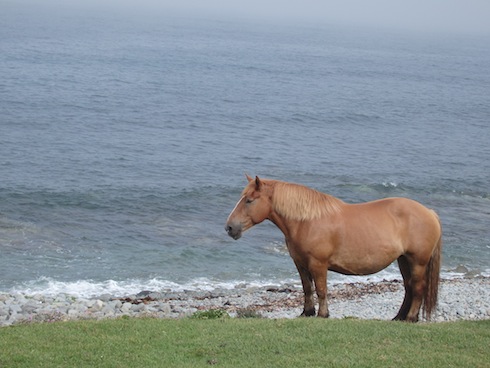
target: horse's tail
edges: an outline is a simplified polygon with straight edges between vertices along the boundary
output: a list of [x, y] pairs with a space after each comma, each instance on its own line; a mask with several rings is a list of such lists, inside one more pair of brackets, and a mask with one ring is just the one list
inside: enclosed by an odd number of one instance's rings
[[[426, 281], [426, 288], [424, 298], [423, 310], [424, 316], [427, 320], [430, 320], [432, 312], [434, 311], [437, 305], [438, 292], [439, 286], [440, 275], [441, 261], [442, 239], [442, 228], [440, 231], [440, 236], [438, 240], [435, 248], [428, 264], [425, 277]], [[439, 221], [439, 225], [441, 228], [440, 220], [435, 214]]]

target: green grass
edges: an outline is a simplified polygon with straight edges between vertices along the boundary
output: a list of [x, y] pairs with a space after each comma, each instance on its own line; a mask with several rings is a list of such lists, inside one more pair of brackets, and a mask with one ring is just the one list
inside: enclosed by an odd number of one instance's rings
[[135, 319], [42, 323], [0, 328], [0, 367], [206, 367], [212, 365], [219, 367], [427, 367], [490, 367], [490, 321], [422, 324], [411, 324], [396, 322], [351, 320], [327, 320], [312, 318], [300, 318], [292, 320], [246, 319], [221, 318], [217, 319], [194, 319], [175, 320]]

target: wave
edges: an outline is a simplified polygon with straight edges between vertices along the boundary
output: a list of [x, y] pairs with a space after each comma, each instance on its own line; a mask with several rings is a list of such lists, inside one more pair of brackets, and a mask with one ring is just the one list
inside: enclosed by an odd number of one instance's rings
[[[299, 277], [279, 280], [270, 279], [262, 280], [232, 280], [226, 281], [200, 277], [182, 283], [178, 283], [168, 280], [154, 278], [146, 280], [139, 279], [118, 281], [114, 280], [97, 281], [91, 280], [80, 280], [72, 282], [59, 281], [48, 277], [43, 277], [6, 290], [0, 290], [0, 293], [31, 295], [43, 294], [47, 296], [68, 295], [78, 298], [92, 298], [107, 295], [114, 297], [121, 297], [138, 294], [142, 291], [167, 292], [206, 291], [257, 288], [284, 285], [292, 286], [301, 289], [301, 284]], [[328, 285], [337, 285], [355, 283], [371, 283], [391, 281], [401, 281], [401, 276], [396, 266], [393, 265], [376, 274], [365, 276], [347, 276], [329, 272]], [[490, 269], [478, 274], [467, 273], [463, 270], [455, 269], [455, 270], [441, 272], [441, 279], [453, 279], [479, 277], [490, 278]]]
[[[146, 280], [126, 280], [122, 281], [108, 280], [99, 282], [91, 280], [80, 280], [72, 282], [57, 281], [51, 278], [42, 277], [37, 280], [32, 281], [12, 288], [3, 292], [14, 294], [18, 293], [28, 295], [40, 294], [54, 296], [61, 294], [67, 294], [75, 297], [90, 298], [106, 294], [116, 297], [120, 297], [130, 295], [134, 295], [144, 290], [156, 291], [160, 292], [209, 291], [220, 289], [227, 289], [261, 287], [275, 285], [278, 281], [270, 280], [244, 281], [243, 280], [223, 281], [212, 280], [208, 278], [204, 277], [197, 278], [184, 283], [177, 283], [172, 281], [154, 278]], [[299, 279], [297, 280], [283, 280], [282, 283], [293, 284], [299, 284]]]

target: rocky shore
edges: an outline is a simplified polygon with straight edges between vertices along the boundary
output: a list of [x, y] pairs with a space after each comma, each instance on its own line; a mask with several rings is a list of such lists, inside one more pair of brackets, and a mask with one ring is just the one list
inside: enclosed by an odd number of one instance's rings
[[[231, 317], [258, 316], [269, 318], [295, 318], [302, 312], [303, 292], [297, 285], [273, 285], [266, 287], [251, 287], [244, 284], [232, 289], [218, 289], [211, 291], [195, 291], [173, 292], [169, 290], [161, 291], [143, 291], [135, 295], [116, 297], [109, 295], [102, 295], [91, 298], [78, 298], [65, 294], [50, 296], [39, 294], [32, 295], [0, 293], [0, 326], [7, 326], [20, 323], [60, 321], [82, 319], [101, 319], [122, 317], [183, 318], [202, 310], [218, 309], [225, 310]], [[356, 283], [329, 285], [329, 306], [331, 318], [351, 318], [389, 320], [395, 316], [403, 299], [403, 284], [399, 281], [385, 281], [377, 283]], [[439, 295], [439, 304], [432, 321], [438, 322], [460, 320], [473, 320], [490, 319], [490, 278], [473, 278], [469, 279], [442, 280]]]

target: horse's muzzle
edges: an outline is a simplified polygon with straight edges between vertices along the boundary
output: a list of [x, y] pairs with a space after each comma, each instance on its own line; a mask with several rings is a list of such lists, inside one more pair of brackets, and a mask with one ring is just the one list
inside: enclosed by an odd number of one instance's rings
[[225, 229], [229, 236], [233, 238], [234, 240], [238, 240], [241, 236], [242, 235], [242, 231], [241, 226], [233, 226], [230, 224], [226, 224], [225, 227]]

